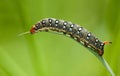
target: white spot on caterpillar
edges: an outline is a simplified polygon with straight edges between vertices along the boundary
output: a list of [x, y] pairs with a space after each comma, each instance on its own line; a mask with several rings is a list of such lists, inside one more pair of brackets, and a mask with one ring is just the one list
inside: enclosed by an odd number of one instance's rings
[[91, 35], [89, 32], [88, 34], [89, 38]]
[[63, 25], [67, 25], [66, 21], [65, 23], [64, 21]]
[[71, 27], [72, 29], [74, 25], [73, 24], [69, 26]]
[[89, 37], [86, 38], [89, 39]]
[[64, 29], [67, 27], [63, 26]]
[[77, 30], [81, 31], [83, 29], [81, 27]]
[[69, 28], [69, 31], [72, 31], [72, 28]]
[[98, 39], [96, 39], [96, 42], [98, 42]]
[[60, 22], [57, 20], [54, 22], [57, 24]]

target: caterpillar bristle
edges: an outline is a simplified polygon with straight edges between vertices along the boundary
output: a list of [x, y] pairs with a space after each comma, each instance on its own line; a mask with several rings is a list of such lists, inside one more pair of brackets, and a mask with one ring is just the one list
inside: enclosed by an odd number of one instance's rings
[[112, 42], [106, 41], [104, 41], [103, 44], [112, 44]]

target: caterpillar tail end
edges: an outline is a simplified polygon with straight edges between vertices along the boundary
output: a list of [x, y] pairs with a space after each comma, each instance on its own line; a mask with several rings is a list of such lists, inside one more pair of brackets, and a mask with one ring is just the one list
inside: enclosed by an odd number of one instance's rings
[[[104, 47], [102, 51], [98, 51], [98, 53], [101, 57], [104, 53]], [[103, 46], [107, 44], [112, 44], [112, 42], [106, 41], [104, 41], [103, 44]]]

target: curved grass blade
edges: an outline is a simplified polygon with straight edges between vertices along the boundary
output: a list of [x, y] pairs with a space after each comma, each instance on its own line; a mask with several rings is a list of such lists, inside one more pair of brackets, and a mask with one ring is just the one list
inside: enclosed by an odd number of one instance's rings
[[91, 49], [90, 48], [86, 48], [95, 55], [103, 65], [108, 71], [111, 75], [111, 76], [115, 76], [115, 75], [111, 68], [105, 59], [101, 56], [100, 56]]
[[[108, 71], [111, 75], [111, 76], [115, 76], [115, 75], [111, 68], [107, 62], [103, 57], [99, 55], [95, 52], [94, 53], [93, 49], [87, 48], [90, 52], [94, 54], [99, 60]], [[59, 34], [60, 35], [64, 35], [62, 33], [58, 33], [56, 32], [50, 31], [50, 33]], [[65, 35], [66, 37], [70, 37], [71, 36]], [[78, 42], [80, 45], [84, 45], [82, 44]], [[72, 39], [74, 40], [73, 37]]]
[[[87, 48], [90, 52], [94, 54], [99, 60], [108, 71], [111, 75], [111, 76], [115, 76], [114, 72], [112, 70], [107, 62], [103, 57], [99, 55], [95, 52], [94, 53], [93, 49], [89, 48]], [[61, 35], [63, 35], [65, 34], [55, 32], [53, 31], [49, 31], [51, 32], [47, 32], [50, 33]], [[30, 32], [26, 32], [18, 35], [21, 36], [25, 34], [28, 34]], [[64, 35], [67, 37], [71, 38], [70, 37], [69, 35]], [[85, 46], [83, 44], [78, 42], [79, 44]], [[41, 32], [45, 32], [47, 31], [43, 31]], [[74, 40], [73, 37], [72, 39]], [[38, 31], [37, 30], [37, 32], [38, 32]]]

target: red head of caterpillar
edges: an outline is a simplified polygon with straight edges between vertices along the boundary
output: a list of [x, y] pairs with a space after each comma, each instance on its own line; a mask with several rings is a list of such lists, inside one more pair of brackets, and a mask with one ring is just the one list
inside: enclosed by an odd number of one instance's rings
[[30, 30], [30, 33], [33, 34], [36, 32], [34, 24]]
[[90, 32], [88, 31], [84, 28], [76, 24], [73, 24], [72, 22], [61, 20], [56, 19], [52, 18], [47, 18], [45, 19], [44, 19], [40, 21], [31, 27], [33, 28], [30, 29], [30, 33], [33, 34], [36, 32], [41, 31], [46, 31], [50, 30], [55, 31], [61, 33], [61, 32], [65, 34], [70, 35], [70, 37], [74, 39], [84, 45], [85, 47], [93, 49], [95, 53], [96, 52], [98, 55], [102, 56], [104, 52], [104, 45], [107, 44], [112, 43], [107, 41], [103, 42], [101, 41], [97, 38]]

